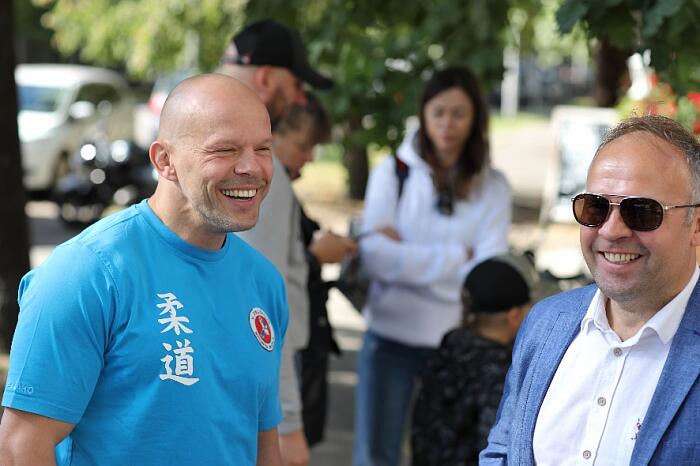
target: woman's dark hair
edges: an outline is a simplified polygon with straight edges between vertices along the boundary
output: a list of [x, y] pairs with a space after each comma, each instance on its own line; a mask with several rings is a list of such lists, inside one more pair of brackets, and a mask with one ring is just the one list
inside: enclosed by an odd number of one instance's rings
[[[468, 197], [475, 177], [482, 173], [489, 163], [488, 122], [488, 110], [477, 78], [472, 71], [463, 66], [454, 66], [435, 72], [424, 86], [419, 108], [420, 128], [418, 132], [418, 147], [420, 156], [430, 165], [433, 171], [433, 177], [436, 188], [442, 197], [450, 197], [454, 196], [464, 199]], [[425, 118], [425, 105], [438, 94], [452, 88], [458, 88], [464, 91], [473, 104], [474, 114], [472, 127], [456, 165], [457, 169], [456, 179], [451, 186], [448, 170], [442, 166], [436, 154], [434, 146], [427, 133]]]

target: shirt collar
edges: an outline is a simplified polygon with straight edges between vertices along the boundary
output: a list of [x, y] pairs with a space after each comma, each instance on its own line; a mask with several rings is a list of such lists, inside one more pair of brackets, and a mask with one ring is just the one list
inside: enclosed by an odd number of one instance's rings
[[[650, 318], [629, 341], [633, 345], [647, 329], [656, 333], [663, 344], [668, 344], [675, 334], [680, 324], [692, 292], [695, 287], [700, 276], [700, 269], [695, 267], [693, 275], [682, 291]], [[604, 333], [612, 330], [609, 325], [605, 310], [606, 298], [598, 288], [581, 323], [581, 332], [587, 334], [596, 329]]]

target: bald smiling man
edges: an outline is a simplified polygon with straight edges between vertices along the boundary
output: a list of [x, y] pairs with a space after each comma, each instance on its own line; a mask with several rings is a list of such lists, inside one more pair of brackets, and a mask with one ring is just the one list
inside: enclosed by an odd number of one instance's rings
[[2, 403], [6, 408], [0, 427], [0, 465], [280, 465], [277, 426], [281, 419], [278, 392], [280, 352], [287, 325], [287, 308], [282, 279], [270, 262], [230, 232], [253, 228], [272, 176], [270, 121], [265, 106], [254, 93], [233, 78], [220, 75], [203, 75], [185, 80], [172, 92], [164, 106], [158, 138], [150, 147], [150, 158], [159, 175], [157, 190], [150, 199], [106, 218], [55, 249], [50, 258], [23, 278], [19, 292], [20, 314], [10, 357], [10, 367]]

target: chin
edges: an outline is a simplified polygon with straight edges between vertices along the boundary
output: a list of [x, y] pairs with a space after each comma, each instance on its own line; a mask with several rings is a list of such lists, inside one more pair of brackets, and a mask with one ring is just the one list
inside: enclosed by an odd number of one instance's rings
[[241, 221], [239, 220], [231, 224], [229, 231], [232, 232], [237, 232], [246, 231], [251, 229], [255, 227], [257, 223], [257, 218], [253, 221]]

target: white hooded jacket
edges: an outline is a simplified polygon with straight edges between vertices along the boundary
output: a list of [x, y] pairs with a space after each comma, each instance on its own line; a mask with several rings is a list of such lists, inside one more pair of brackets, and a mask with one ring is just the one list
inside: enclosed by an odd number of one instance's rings
[[[394, 241], [382, 234], [371, 234], [364, 236], [360, 243], [361, 264], [372, 280], [364, 312], [369, 329], [377, 335], [411, 346], [437, 347], [446, 331], [460, 324], [462, 314], [461, 291], [463, 281], [469, 271], [478, 263], [490, 257], [508, 252], [508, 232], [511, 220], [511, 192], [505, 177], [498, 171], [488, 167], [482, 183], [470, 193], [468, 200], [455, 200], [453, 215], [449, 216], [440, 213], [437, 208], [438, 195], [432, 180], [431, 167], [417, 154], [415, 132], [408, 134], [397, 152], [397, 157], [409, 166], [409, 174], [405, 181], [401, 197], [398, 201], [398, 182], [393, 157], [388, 157], [373, 170], [368, 181], [361, 232], [370, 232], [385, 226], [395, 227], [402, 241]], [[474, 254], [467, 260], [470, 249]]]

